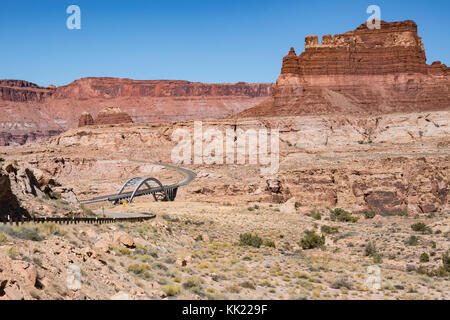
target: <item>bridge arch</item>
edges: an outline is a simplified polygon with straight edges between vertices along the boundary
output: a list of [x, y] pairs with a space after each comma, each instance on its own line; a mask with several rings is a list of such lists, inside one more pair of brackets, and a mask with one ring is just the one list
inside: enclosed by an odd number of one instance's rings
[[161, 200], [162, 201], [169, 201], [169, 198], [166, 192], [165, 188], [159, 180], [155, 178], [143, 178], [145, 179], [140, 179], [136, 184], [136, 186], [130, 198], [129, 202], [131, 203], [134, 199], [136, 194], [139, 190], [144, 184], [146, 185], [148, 189], [152, 189], [148, 183], [149, 182], [155, 182], [161, 188], [161, 192], [163, 197], [160, 199], [157, 198], [156, 194], [152, 192], [155, 201]]

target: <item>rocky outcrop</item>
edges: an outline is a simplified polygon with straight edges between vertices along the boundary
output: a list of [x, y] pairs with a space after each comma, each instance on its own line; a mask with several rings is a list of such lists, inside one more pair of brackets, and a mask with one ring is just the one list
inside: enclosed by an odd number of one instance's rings
[[[221, 118], [247, 109], [263, 101], [271, 95], [273, 84], [250, 84], [242, 82], [234, 84], [208, 84], [183, 81], [162, 80], [154, 81], [140, 81], [128, 79], [108, 78], [86, 78], [77, 80], [67, 86], [43, 88], [29, 82], [12, 80], [0, 80], [0, 106], [3, 110], [0, 114], [0, 145], [12, 145], [45, 139], [77, 126], [90, 124], [91, 120], [87, 115], [80, 120], [80, 114], [85, 111], [95, 118], [99, 115], [100, 111], [112, 105], [122, 110], [132, 118], [134, 122], [144, 123], [149, 122], [169, 122], [183, 120], [215, 118]], [[120, 121], [126, 119], [122, 117]]]
[[307, 36], [305, 40], [305, 51], [297, 56], [293, 48], [283, 60], [283, 66], [271, 99], [233, 117], [242, 117], [342, 113], [380, 113], [403, 112], [446, 109], [450, 108], [450, 87], [449, 68], [439, 61], [427, 66], [423, 41], [418, 35], [416, 22], [410, 21], [394, 22], [390, 23], [381, 21], [381, 29], [369, 30], [365, 23], [355, 30], [341, 34], [323, 36], [320, 44], [317, 36]]
[[87, 112], [83, 112], [79, 120], [78, 127], [82, 127], [85, 126], [94, 125], [94, 120], [92, 116]]
[[133, 123], [133, 122], [132, 118], [127, 114], [128, 113], [122, 112], [120, 108], [109, 107], [99, 112], [97, 119], [94, 122], [95, 125], [118, 124], [125, 123]]
[[62, 186], [42, 171], [36, 168], [32, 169], [22, 164], [12, 161], [4, 161], [0, 162], [0, 218], [8, 216], [13, 218], [20, 217], [30, 217], [31, 213], [38, 215], [46, 215], [51, 214], [56, 211], [50, 207], [46, 207], [43, 202], [51, 199], [62, 200], [67, 207], [78, 208], [79, 203], [75, 195], [72, 190]]

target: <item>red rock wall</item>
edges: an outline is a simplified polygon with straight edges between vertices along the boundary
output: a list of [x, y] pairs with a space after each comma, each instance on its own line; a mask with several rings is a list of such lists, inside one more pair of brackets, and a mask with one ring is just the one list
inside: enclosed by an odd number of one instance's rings
[[136, 122], [167, 122], [185, 120], [213, 118], [221, 118], [247, 109], [263, 101], [272, 94], [273, 84], [248, 84], [243, 82], [234, 84], [207, 84], [184, 81], [139, 81], [127, 79], [107, 78], [85, 78], [75, 81], [67, 86], [43, 88], [25, 81], [7, 80], [0, 80], [0, 145], [4, 145], [28, 142], [54, 132], [61, 132], [79, 125], [90, 124], [92, 120], [87, 118], [80, 120], [80, 116], [85, 110], [96, 118], [102, 109], [112, 105], [120, 108], [125, 114], [114, 119], [100, 119], [98, 123], [130, 122], [130, 117]]
[[0, 100], [10, 101], [17, 102], [42, 102], [46, 98], [51, 97], [54, 92], [54, 89], [40, 87], [35, 84], [26, 81], [18, 80], [0, 80]]

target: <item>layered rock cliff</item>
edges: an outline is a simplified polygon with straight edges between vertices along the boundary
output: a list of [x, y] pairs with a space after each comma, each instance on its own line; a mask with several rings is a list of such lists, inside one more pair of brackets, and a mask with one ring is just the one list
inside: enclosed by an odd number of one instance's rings
[[[94, 117], [98, 117], [100, 111], [112, 105], [120, 109], [131, 117], [134, 122], [165, 122], [194, 119], [221, 118], [247, 109], [263, 101], [272, 94], [273, 84], [250, 84], [241, 82], [234, 84], [209, 84], [167, 80], [155, 81], [140, 81], [128, 79], [106, 78], [83, 78], [65, 86], [44, 88], [26, 81], [14, 80], [0, 80], [0, 145], [14, 145], [44, 139], [79, 125], [80, 116], [86, 111]], [[82, 120], [89, 124], [91, 120], [86, 117]], [[99, 124], [104, 123], [101, 119]]]
[[236, 116], [260, 116], [338, 113], [374, 113], [420, 111], [450, 108], [450, 74], [447, 66], [438, 61], [428, 65], [422, 40], [418, 35], [416, 22], [410, 21], [394, 22], [390, 23], [382, 21], [380, 29], [370, 30], [364, 23], [353, 31], [335, 35], [324, 35], [320, 44], [317, 36], [306, 36], [305, 41], [305, 51], [298, 56], [293, 47], [283, 61], [282, 70], [271, 98], [263, 103]]

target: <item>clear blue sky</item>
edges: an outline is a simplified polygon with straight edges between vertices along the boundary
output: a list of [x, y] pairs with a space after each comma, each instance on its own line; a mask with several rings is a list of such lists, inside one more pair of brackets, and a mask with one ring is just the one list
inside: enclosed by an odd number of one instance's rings
[[[280, 71], [281, 59], [288, 51], [291, 45], [295, 46], [298, 54], [304, 49], [304, 36], [310, 34], [337, 34], [354, 29], [367, 19], [366, 9], [371, 3], [381, 6], [382, 20], [393, 21], [412, 19], [419, 24], [419, 35], [423, 37], [429, 63], [437, 59], [450, 65], [450, 0], [427, 1], [423, 0], [356, 1], [318, 0], [305, 1], [295, 0], [113, 0], [106, 1], [94, 0], [24, 0], [10, 1], [2, 0], [0, 8], [0, 78], [24, 79], [45, 86], [50, 84], [63, 85], [81, 77], [94, 76], [126, 77], [136, 79], [180, 79], [207, 82], [274, 82]], [[66, 25], [67, 16], [66, 9], [71, 4], [79, 5], [82, 13], [82, 30], [67, 30]]]

